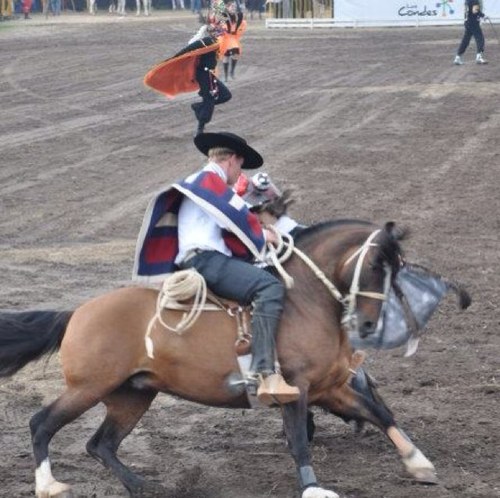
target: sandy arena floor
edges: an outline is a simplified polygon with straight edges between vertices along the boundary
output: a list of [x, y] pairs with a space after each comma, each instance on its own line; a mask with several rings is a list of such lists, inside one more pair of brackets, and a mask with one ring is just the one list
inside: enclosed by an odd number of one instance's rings
[[[373, 427], [358, 437], [342, 420], [317, 412], [318, 429], [312, 450], [316, 472], [323, 485], [346, 498], [499, 498], [500, 368], [498, 251], [500, 200], [500, 47], [486, 25], [488, 67], [473, 64], [474, 46], [466, 53], [467, 65], [455, 68], [451, 63], [463, 30], [459, 27], [407, 29], [267, 30], [257, 21], [249, 23], [236, 80], [228, 82], [234, 99], [217, 110], [208, 130], [232, 130], [245, 136], [266, 158], [265, 168], [281, 186], [293, 189], [297, 200], [290, 213], [307, 224], [342, 216], [382, 222], [391, 220], [410, 227], [413, 236], [405, 244], [408, 258], [465, 283], [475, 302], [467, 312], [458, 313], [451, 295], [431, 322], [417, 355], [406, 360], [402, 351], [371, 353], [367, 363], [400, 423], [437, 468], [441, 484], [431, 487], [414, 484], [405, 474], [392, 445]], [[151, 66], [181, 49], [198, 26], [194, 15], [119, 18], [100, 13], [95, 17], [68, 14], [55, 18], [0, 23], [0, 308], [73, 308], [89, 298], [129, 283], [136, 235], [148, 200], [154, 191], [201, 166], [202, 158], [191, 143], [195, 124], [190, 106], [196, 95], [185, 95], [170, 102], [142, 86], [142, 77]], [[293, 462], [283, 442], [279, 411], [236, 411], [212, 409], [161, 395], [122, 447], [121, 457], [138, 472], [167, 488], [165, 498], [290, 498], [298, 496]], [[55, 358], [30, 365], [12, 378], [0, 381], [0, 496], [20, 498], [34, 495], [34, 472], [28, 423], [31, 416], [63, 389], [60, 368]], [[104, 411], [99, 406], [57, 434], [51, 446], [55, 477], [74, 485], [76, 497], [126, 497], [122, 485], [85, 453], [85, 444], [99, 424]]]

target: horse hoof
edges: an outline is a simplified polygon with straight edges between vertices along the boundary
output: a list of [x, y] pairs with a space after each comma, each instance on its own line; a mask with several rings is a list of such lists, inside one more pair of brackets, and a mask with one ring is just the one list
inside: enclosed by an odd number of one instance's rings
[[402, 459], [408, 473], [413, 477], [416, 482], [428, 484], [435, 484], [439, 481], [437, 479], [434, 465], [428, 460], [418, 448], [415, 448], [408, 457]]
[[37, 498], [74, 498], [74, 495], [69, 485], [55, 481], [49, 487], [49, 488], [43, 491], [38, 491], [36, 494]]
[[306, 489], [302, 494], [302, 498], [340, 498], [338, 494], [332, 491], [328, 490], [318, 487], [310, 487]]
[[435, 472], [431, 469], [424, 468], [420, 469], [415, 469], [412, 473], [413, 477], [416, 482], [423, 484], [438, 484], [438, 479]]

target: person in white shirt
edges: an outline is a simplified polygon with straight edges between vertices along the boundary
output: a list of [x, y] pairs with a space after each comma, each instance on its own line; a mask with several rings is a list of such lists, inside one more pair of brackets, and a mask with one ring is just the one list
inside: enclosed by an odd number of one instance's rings
[[[195, 137], [194, 142], [197, 148], [208, 157], [208, 162], [203, 169], [179, 184], [181, 190], [203, 178], [202, 185], [207, 185], [215, 195], [217, 206], [197, 201], [186, 188], [178, 213], [178, 253], [174, 263], [182, 269], [195, 268], [205, 279], [208, 287], [219, 296], [247, 305], [253, 303], [252, 326], [252, 361], [250, 369], [258, 386], [257, 398], [266, 404], [291, 402], [297, 400], [300, 394], [297, 387], [288, 385], [280, 373], [275, 373], [275, 339], [283, 308], [285, 288], [280, 280], [263, 269], [253, 265], [251, 260], [247, 261], [235, 256], [236, 246], [225, 237], [225, 230], [229, 228], [253, 253], [264, 251], [266, 242], [277, 242], [273, 232], [262, 228], [255, 215], [250, 212], [244, 202], [232, 189], [243, 169], [259, 168], [263, 163], [263, 158], [240, 137], [228, 132], [215, 133], [201, 133]], [[216, 215], [217, 210], [231, 212], [235, 206], [239, 209], [237, 214], [243, 221], [240, 226], [229, 225], [224, 219]], [[253, 240], [253, 244], [245, 241], [247, 236]]]

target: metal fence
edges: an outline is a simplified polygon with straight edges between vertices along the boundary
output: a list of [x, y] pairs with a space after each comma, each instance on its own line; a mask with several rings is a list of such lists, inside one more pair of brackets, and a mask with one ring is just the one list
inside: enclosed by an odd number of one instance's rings
[[271, 1], [266, 4], [267, 17], [279, 19], [286, 18], [306, 19], [309, 18], [333, 18], [333, 0], [282, 0], [273, 2]]

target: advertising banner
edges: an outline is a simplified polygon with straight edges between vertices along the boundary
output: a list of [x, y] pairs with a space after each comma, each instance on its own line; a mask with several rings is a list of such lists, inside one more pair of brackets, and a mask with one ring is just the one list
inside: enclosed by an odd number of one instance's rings
[[[369, 22], [386, 21], [402, 24], [406, 23], [439, 24], [461, 22], [464, 18], [464, 0], [376, 0], [335, 0], [334, 9], [334, 18], [338, 20]], [[483, 11], [491, 18], [500, 18], [500, 0], [483, 0]]]

